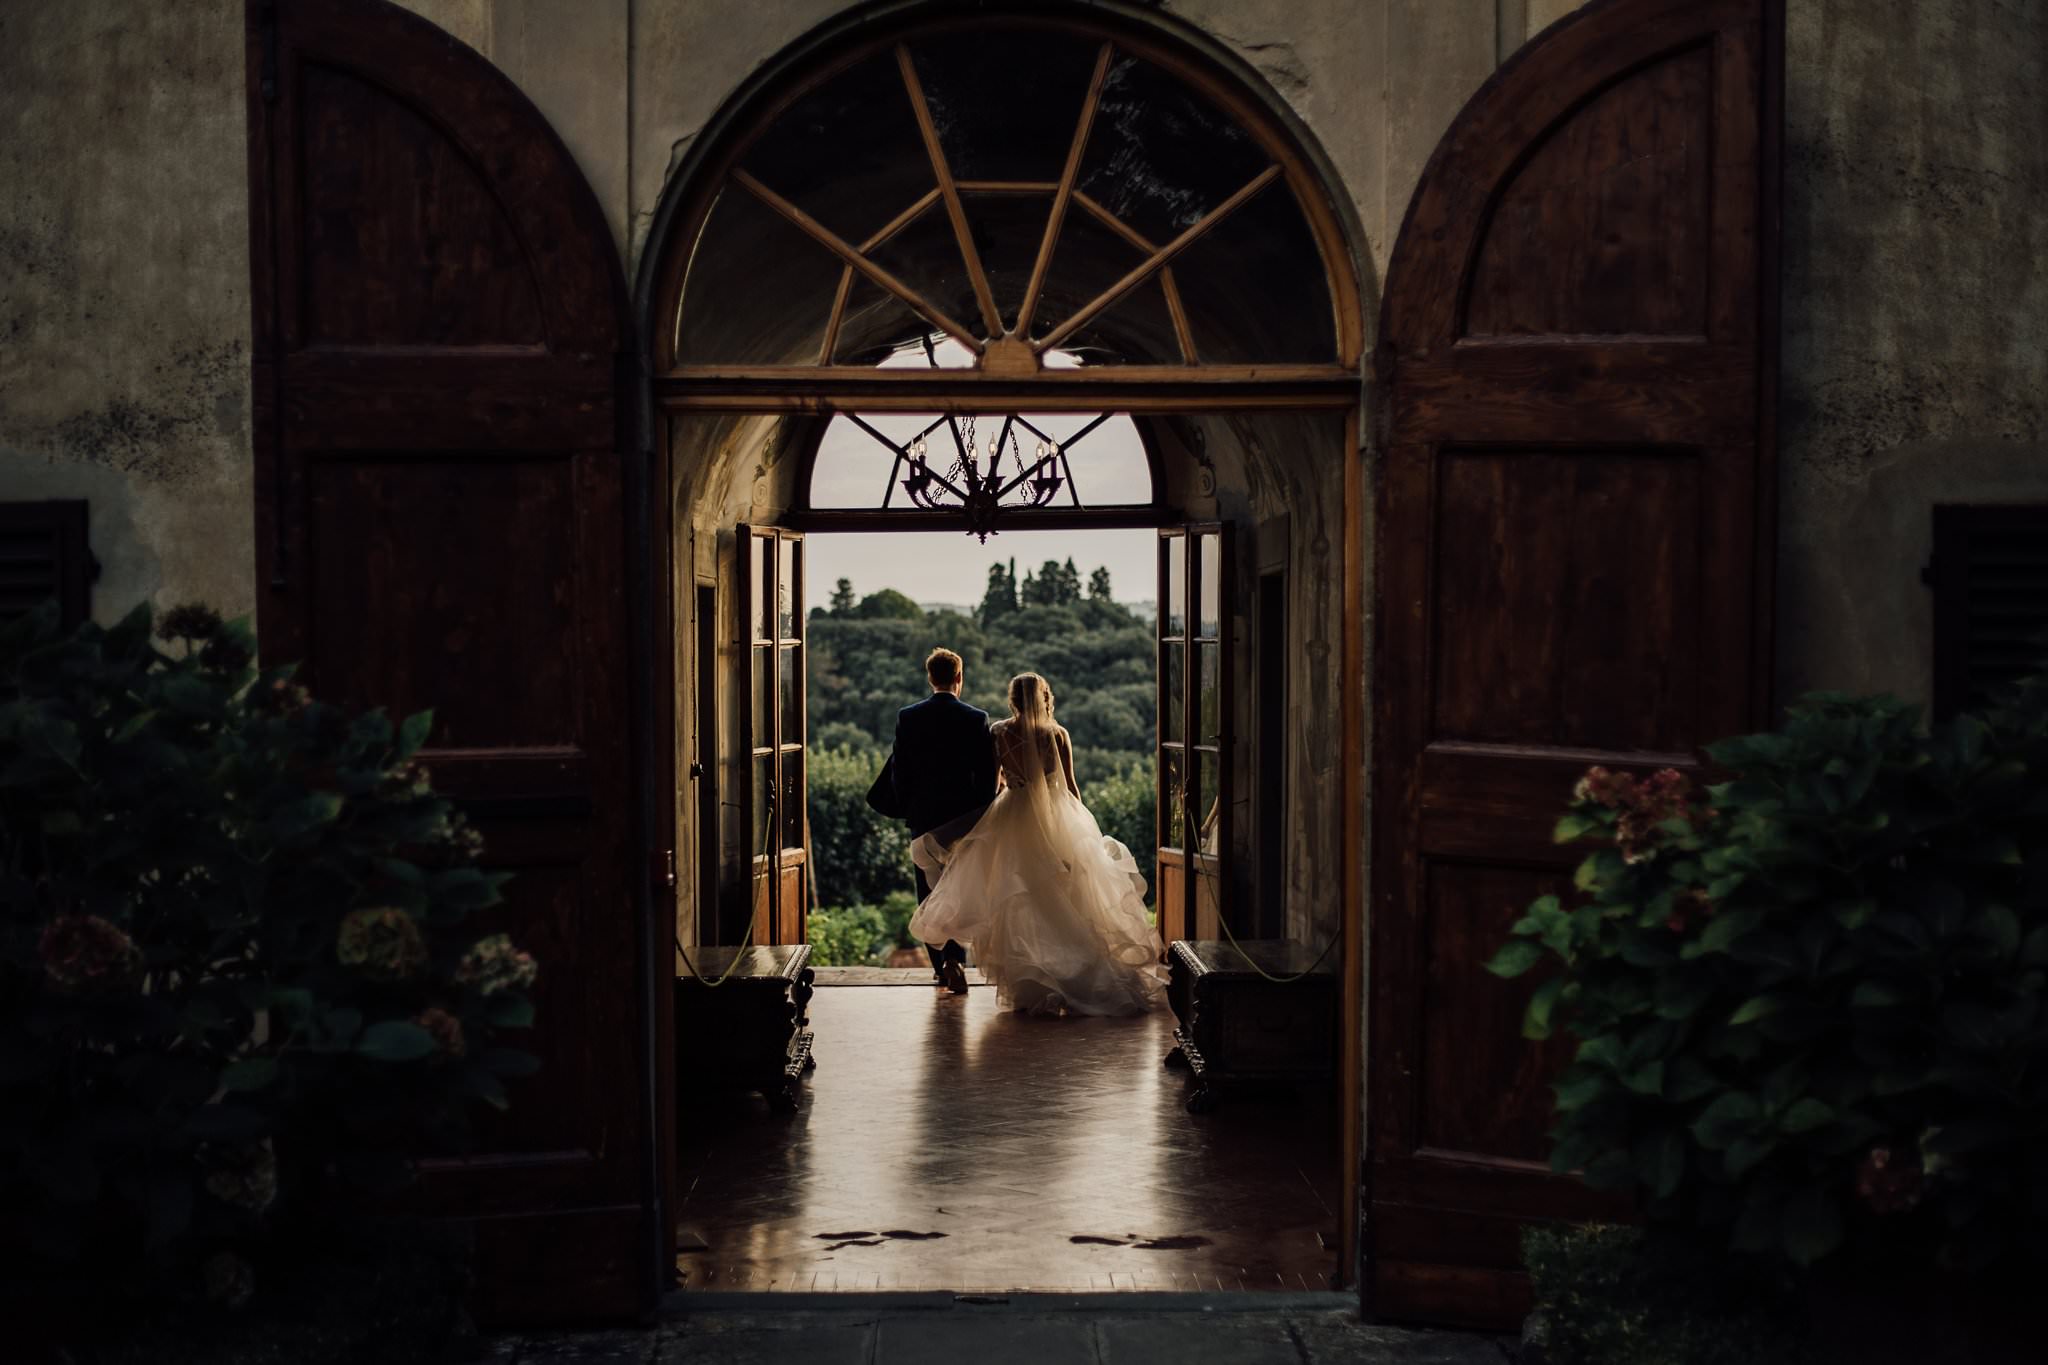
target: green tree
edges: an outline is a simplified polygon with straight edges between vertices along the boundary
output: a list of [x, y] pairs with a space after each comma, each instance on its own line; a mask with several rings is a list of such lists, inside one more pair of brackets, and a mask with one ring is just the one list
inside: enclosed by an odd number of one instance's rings
[[1059, 585], [1059, 600], [1062, 605], [1078, 603], [1082, 598], [1081, 580], [1074, 560], [1070, 556], [1060, 570]]
[[1111, 576], [1106, 566], [1098, 566], [1089, 577], [1088, 596], [1091, 601], [1112, 602]]
[[992, 564], [988, 572], [987, 586], [978, 614], [979, 623], [986, 627], [1015, 612], [1018, 606], [1016, 585], [1014, 575], [1014, 560], [1007, 571], [1001, 562]]
[[892, 892], [911, 886], [907, 826], [873, 811], [865, 797], [880, 770], [884, 754], [874, 749], [848, 749], [813, 750], [809, 756], [808, 805], [811, 849], [819, 901], [825, 905], [875, 904]]
[[916, 602], [905, 594], [893, 588], [884, 588], [861, 599], [856, 610], [858, 616], [864, 619], [892, 619], [921, 620], [925, 614]]
[[855, 607], [855, 597], [850, 579], [843, 577], [838, 579], [829, 601], [829, 612], [835, 616], [844, 616], [852, 613]]

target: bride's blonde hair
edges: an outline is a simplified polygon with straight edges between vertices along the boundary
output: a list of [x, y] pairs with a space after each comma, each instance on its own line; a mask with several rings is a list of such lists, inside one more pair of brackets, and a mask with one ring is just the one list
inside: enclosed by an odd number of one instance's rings
[[1011, 679], [1008, 690], [1008, 702], [1014, 719], [1021, 725], [1028, 727], [1044, 726], [1051, 724], [1052, 704], [1052, 692], [1048, 683], [1042, 676], [1032, 672], [1019, 673]]

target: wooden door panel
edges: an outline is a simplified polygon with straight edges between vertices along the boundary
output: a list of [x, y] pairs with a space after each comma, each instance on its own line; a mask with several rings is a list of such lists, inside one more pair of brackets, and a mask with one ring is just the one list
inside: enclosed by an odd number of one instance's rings
[[1767, 668], [1754, 615], [1769, 551], [1770, 390], [1761, 322], [1775, 302], [1763, 261], [1775, 258], [1765, 79], [1780, 23], [1767, 0], [1610, 0], [1588, 6], [1506, 64], [1454, 120], [1420, 182], [1390, 262], [1377, 366], [1387, 418], [1381, 465], [1368, 1090], [1367, 1308], [1380, 1315], [1509, 1327], [1526, 1305], [1518, 1232], [1531, 1219], [1613, 1217], [1627, 1210], [1547, 1168], [1550, 1083], [1572, 1046], [1522, 1041], [1518, 1021], [1534, 981], [1499, 982], [1482, 967], [1533, 898], [1566, 889], [1578, 851], [1556, 847], [1550, 832], [1585, 767], [1695, 769], [1701, 745], [1753, 724]]
[[522, 256], [516, 231], [491, 189], [456, 145], [429, 125], [419, 110], [357, 73], [319, 61], [307, 61], [298, 75], [306, 151], [303, 340], [306, 345], [544, 345], [536, 281]]
[[1523, 1010], [1539, 978], [1534, 975], [1506, 982], [1483, 969], [1525, 906], [1540, 895], [1570, 891], [1570, 878], [1556, 869], [1431, 857], [1423, 864], [1427, 957], [1423, 983], [1415, 1129], [1419, 1148], [1447, 1157], [1462, 1153], [1488, 1160], [1523, 1161], [1541, 1169], [1547, 1158], [1546, 1134], [1553, 1101], [1546, 1083], [1568, 1059], [1570, 1047], [1561, 1037], [1538, 1049], [1519, 1037]]
[[1535, 745], [1575, 744], [1614, 750], [1684, 751], [1698, 743], [1694, 659], [1700, 592], [1700, 474], [1691, 452], [1447, 451], [1436, 455], [1437, 560], [1433, 602], [1436, 618], [1430, 738]]
[[1705, 336], [1711, 192], [1711, 109], [1706, 96], [1713, 79], [1713, 45], [1706, 41], [1652, 64], [1601, 90], [1539, 144], [1499, 196], [1480, 237], [1460, 336], [1610, 334]]
[[602, 212], [551, 129], [500, 73], [435, 27], [380, 0], [303, 0], [249, 8], [260, 644], [267, 662], [296, 661], [319, 696], [350, 706], [436, 713], [422, 761], [484, 835], [484, 863], [514, 873], [505, 901], [479, 927], [508, 932], [538, 959], [536, 1076], [515, 1085], [509, 1113], [483, 1116], [473, 1157], [429, 1164], [421, 1197], [428, 1210], [478, 1220], [482, 1312], [501, 1319], [543, 1320], [636, 1312], [652, 1299], [658, 1232], [644, 1016], [651, 916], [635, 819], [636, 743], [627, 674], [628, 459], [618, 387], [629, 373], [623, 284]]

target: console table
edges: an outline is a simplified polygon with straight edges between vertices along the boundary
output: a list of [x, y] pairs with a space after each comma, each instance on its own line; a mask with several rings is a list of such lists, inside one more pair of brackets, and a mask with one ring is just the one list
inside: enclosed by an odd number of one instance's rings
[[[1169, 1002], [1177, 1018], [1176, 1045], [1163, 1059], [1168, 1067], [1190, 1069], [1197, 1083], [1185, 1106], [1192, 1113], [1208, 1112], [1218, 1102], [1220, 1088], [1243, 1082], [1326, 1080], [1335, 1073], [1340, 983], [1333, 953], [1318, 962], [1308, 946], [1292, 940], [1246, 940], [1234, 945], [1226, 941], [1175, 940], [1169, 948]], [[1274, 977], [1301, 979], [1276, 983], [1260, 971]]]
[[680, 972], [675, 980], [676, 1056], [679, 1101], [690, 1089], [759, 1090], [778, 1113], [795, 1110], [801, 1075], [815, 1067], [806, 1010], [813, 993], [814, 973], [809, 966], [810, 946], [802, 944], [744, 948], [708, 946], [690, 954], [700, 975]]

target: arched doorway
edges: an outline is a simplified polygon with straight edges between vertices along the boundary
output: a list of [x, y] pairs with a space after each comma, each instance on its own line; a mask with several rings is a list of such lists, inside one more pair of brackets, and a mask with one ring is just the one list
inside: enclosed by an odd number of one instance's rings
[[[700, 871], [678, 895], [678, 943], [762, 941], [797, 934], [810, 860], [794, 845], [791, 773], [802, 771], [785, 712], [757, 725], [759, 678], [786, 678], [806, 648], [802, 632], [762, 635], [755, 608], [794, 580], [768, 577], [761, 537], [915, 525], [963, 531], [960, 514], [889, 504], [911, 440], [927, 434], [967, 458], [960, 423], [1011, 431], [1025, 419], [1100, 413], [1139, 427], [1158, 474], [1146, 505], [1006, 507], [1003, 527], [1196, 526], [1161, 545], [1162, 585], [1175, 570], [1203, 605], [1177, 635], [1161, 624], [1160, 840], [1161, 923], [1169, 938], [1220, 937], [1264, 910], [1270, 933], [1309, 945], [1304, 961], [1356, 962], [1362, 869], [1363, 615], [1352, 610], [1363, 574], [1364, 483], [1357, 451], [1364, 328], [1351, 236], [1318, 164], [1243, 72], [1170, 26], [1093, 7], [957, 15], [909, 5], [802, 43], [737, 96], [673, 181], [641, 268], [660, 460], [666, 461], [674, 639], [676, 764], [698, 785], [676, 803], [678, 861]], [[878, 504], [862, 509], [813, 505], [814, 456], [831, 430], [855, 421], [879, 439]], [[1264, 652], [1297, 662], [1261, 676], [1226, 641], [1246, 638], [1262, 589], [1270, 602]], [[1356, 1027], [1334, 1028], [1332, 1085], [1356, 1094]], [[1335, 1217], [1333, 1268], [1348, 1277], [1350, 1219]], [[1274, 753], [1257, 750], [1255, 702], [1268, 709]], [[1257, 790], [1285, 809], [1253, 819]], [[896, 436], [875, 424], [919, 416]]]
[[[807, 427], [838, 411], [1121, 411], [1153, 424], [1175, 510], [1247, 518], [1287, 571], [1293, 769], [1323, 792], [1329, 842], [1286, 852], [1333, 880], [1349, 1020], [1363, 991], [1366, 622], [1374, 634], [1370, 1307], [1399, 1316], [1501, 1323], [1515, 1316], [1515, 1226], [1586, 1210], [1584, 1191], [1540, 1167], [1545, 1070], [1509, 1038], [1515, 1001], [1469, 969], [1535, 884], [1559, 871], [1546, 811], [1582, 763], [1690, 762], [1698, 742], [1752, 719], [1767, 697], [1779, 7], [1771, 0], [1603, 0], [1547, 32], [1475, 95], [1433, 158], [1396, 247], [1374, 365], [1387, 427], [1369, 580], [1359, 364], [1368, 296], [1330, 175], [1247, 74], [1181, 29], [1095, 4], [1010, 22], [1085, 37], [1080, 99], [1110, 44], [1225, 112], [1263, 162], [1204, 203], [1231, 213], [1157, 261], [1191, 227], [1138, 227], [1074, 169], [975, 172], [888, 201], [910, 236], [889, 276], [932, 307], [929, 314], [747, 186], [739, 189], [827, 264], [803, 280], [735, 271], [703, 365], [685, 347], [686, 280], [750, 133], [865, 58], [945, 89], [897, 49], [925, 9], [860, 10], [765, 67], [696, 144], [660, 214], [631, 309], [601, 215], [563, 146], [520, 91], [474, 52], [382, 0], [300, 0], [248, 9], [258, 608], [262, 648], [336, 701], [438, 710], [432, 769], [477, 815], [494, 862], [520, 873], [503, 923], [542, 955], [543, 1069], [473, 1159], [433, 1170], [428, 1205], [478, 1223], [486, 1310], [508, 1319], [619, 1316], [653, 1304], [670, 1256], [675, 1097], [665, 1092], [671, 939], [698, 926], [689, 854], [697, 809], [682, 774], [723, 713], [692, 675], [739, 634], [722, 606], [740, 514], [790, 509]], [[1306, 227], [1328, 302], [1330, 353], [1298, 351], [1251, 300], [1193, 298], [1195, 247], [1281, 188]], [[1038, 274], [987, 255], [979, 288], [960, 245], [1000, 200], [1058, 200], [1108, 236], [1039, 331], [996, 299], [994, 281]], [[951, 374], [883, 373], [870, 348], [927, 324], [976, 344], [983, 364]], [[1105, 362], [1056, 372], [1023, 364], [1047, 348], [1097, 338]], [[794, 328], [741, 326], [748, 315], [787, 317], [775, 291], [825, 304]], [[857, 252], [888, 220], [855, 239], [752, 170], [754, 180]], [[1343, 1078], [1361, 1077], [1358, 1030], [1344, 1030]], [[1358, 1171], [1357, 1105], [1347, 1104], [1346, 1172]], [[958, 275], [928, 274], [943, 249], [963, 261]], [[1648, 583], [1655, 609], [1617, 610]], [[1261, 497], [1302, 514], [1260, 519]]]

